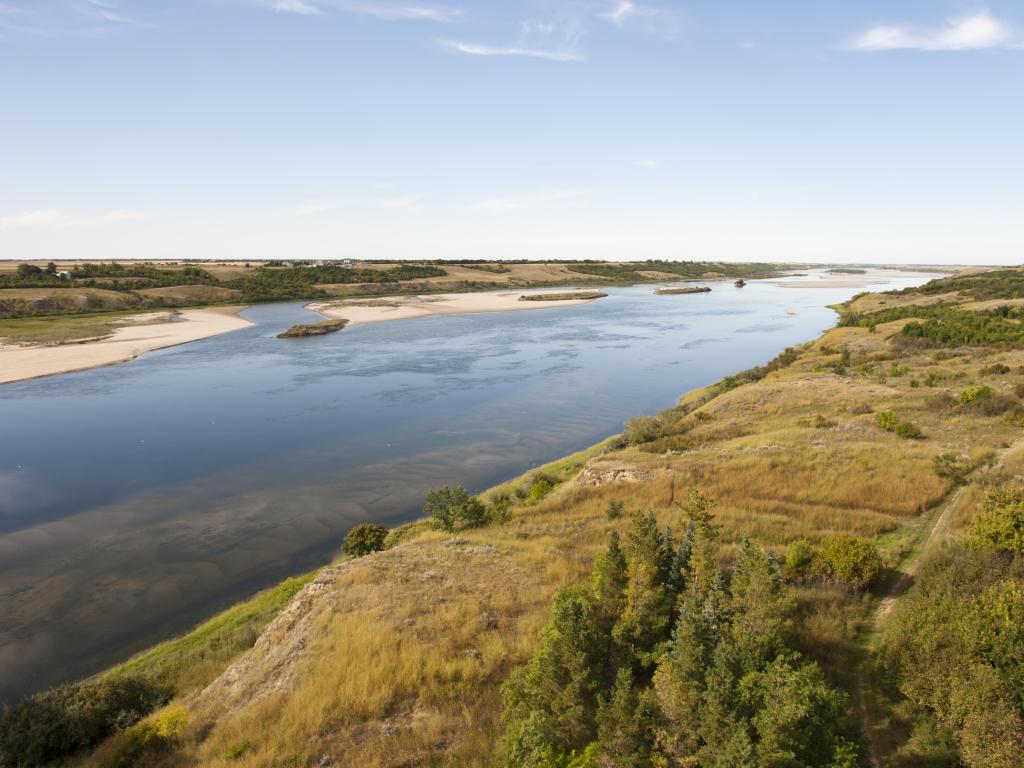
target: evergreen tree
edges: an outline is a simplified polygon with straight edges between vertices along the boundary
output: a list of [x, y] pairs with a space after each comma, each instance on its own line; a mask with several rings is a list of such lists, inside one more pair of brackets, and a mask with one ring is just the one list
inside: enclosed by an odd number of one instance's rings
[[718, 548], [719, 528], [714, 522], [713, 502], [698, 491], [693, 488], [686, 502], [681, 505], [688, 522], [693, 528], [692, 548], [689, 559], [689, 568], [691, 576], [702, 593], [706, 593], [710, 587], [717, 569], [716, 565]]
[[731, 581], [731, 601], [733, 634], [738, 648], [743, 671], [760, 670], [784, 648], [784, 636], [790, 624], [788, 617], [794, 605], [786, 595], [777, 567], [764, 551], [745, 538], [741, 546]]
[[600, 754], [609, 768], [652, 768], [652, 748], [658, 716], [657, 704], [651, 690], [637, 690], [630, 670], [624, 668], [619, 670], [611, 698], [601, 710], [598, 737]]
[[668, 642], [672, 607], [672, 596], [664, 581], [663, 540], [653, 513], [643, 516], [637, 516], [626, 540], [626, 552], [628, 581], [621, 614], [613, 629], [613, 638], [624, 647], [642, 668], [651, 669]]
[[524, 670], [507, 682], [503, 688], [506, 709], [505, 714], [509, 727], [506, 737], [505, 764], [511, 768], [543, 768], [557, 764], [549, 761], [568, 757], [575, 750], [582, 750], [593, 738], [595, 729], [596, 703], [602, 659], [600, 638], [595, 626], [594, 610], [588, 595], [574, 589], [562, 589], [556, 593], [551, 619], [545, 630], [541, 647]]

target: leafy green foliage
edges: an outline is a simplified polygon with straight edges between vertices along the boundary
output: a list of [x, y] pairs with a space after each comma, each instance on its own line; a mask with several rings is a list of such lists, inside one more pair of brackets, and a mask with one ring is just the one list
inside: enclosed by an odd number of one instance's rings
[[452, 531], [462, 527], [476, 527], [484, 524], [487, 520], [487, 511], [485, 505], [461, 486], [445, 487], [432, 490], [427, 494], [423, 511], [433, 522], [436, 527], [446, 531]]
[[894, 614], [883, 651], [886, 674], [912, 702], [931, 711], [957, 737], [963, 765], [969, 768], [1010, 768], [1020, 765], [1020, 755], [1024, 753], [1024, 630], [1024, 576], [1019, 558], [1008, 559], [1005, 552], [951, 546], [930, 560]]
[[1024, 486], [1014, 485], [996, 489], [988, 494], [973, 521], [972, 530], [972, 538], [975, 544], [981, 547], [995, 549], [1024, 556]]
[[834, 579], [847, 584], [859, 590], [868, 589], [882, 573], [883, 565], [877, 549], [873, 544], [865, 539], [850, 535], [838, 535], [827, 538], [820, 549], [820, 557]]
[[899, 420], [894, 412], [890, 411], [881, 411], [876, 414], [875, 422], [878, 427], [886, 431], [895, 433], [898, 436], [905, 439], [921, 439], [924, 435], [918, 426], [911, 422]]
[[61, 686], [30, 697], [18, 704], [4, 709], [0, 715], [0, 765], [12, 768], [29, 768], [42, 765], [96, 745], [112, 734], [125, 729], [168, 700], [170, 690], [139, 677], [118, 676], [95, 682]]
[[355, 557], [360, 557], [370, 553], [384, 549], [388, 531], [385, 527], [376, 524], [364, 523], [355, 526], [346, 533], [343, 545], [343, 551], [348, 555]]

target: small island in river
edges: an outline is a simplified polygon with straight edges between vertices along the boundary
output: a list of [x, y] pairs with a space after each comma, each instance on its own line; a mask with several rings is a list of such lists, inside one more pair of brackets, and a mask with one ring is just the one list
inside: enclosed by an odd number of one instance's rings
[[555, 293], [542, 293], [526, 294], [519, 296], [518, 301], [535, 301], [539, 302], [548, 301], [589, 301], [607, 297], [608, 294], [600, 291], [571, 291], [573, 292]]
[[711, 292], [711, 287], [687, 286], [689, 287], [663, 287], [655, 290], [655, 295], [672, 295], [695, 294]]
[[298, 324], [277, 335], [277, 338], [296, 338], [325, 335], [339, 331], [345, 327], [349, 321], [346, 319], [330, 319], [321, 322], [310, 324]]

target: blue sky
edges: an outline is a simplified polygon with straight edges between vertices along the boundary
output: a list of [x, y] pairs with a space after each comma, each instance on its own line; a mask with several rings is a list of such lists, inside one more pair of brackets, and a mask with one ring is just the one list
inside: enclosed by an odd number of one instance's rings
[[0, 258], [565, 258], [1020, 263], [1024, 255], [1024, 2], [765, 0], [642, 3], [628, 0], [508, 0], [504, 2], [404, 0], [0, 0]]

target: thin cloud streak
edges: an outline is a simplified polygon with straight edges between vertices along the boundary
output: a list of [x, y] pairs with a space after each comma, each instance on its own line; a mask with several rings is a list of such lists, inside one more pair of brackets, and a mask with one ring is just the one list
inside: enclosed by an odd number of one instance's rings
[[259, 0], [255, 4], [278, 12], [302, 15], [321, 15], [330, 10], [374, 18], [383, 21], [427, 21], [444, 23], [456, 21], [464, 15], [464, 11], [460, 8], [445, 6], [424, 5], [416, 3], [390, 2], [378, 2], [371, 0]]
[[574, 51], [549, 50], [534, 48], [511, 46], [503, 47], [452, 40], [440, 40], [439, 43], [446, 49], [467, 55], [491, 57], [521, 57], [534, 58], [562, 62], [578, 62], [586, 60], [584, 55]]
[[902, 24], [894, 25], [879, 25], [869, 29], [847, 45], [850, 50], [864, 52], [899, 50], [940, 51], [962, 51], [998, 48], [1010, 45], [1014, 35], [1009, 25], [993, 16], [985, 10], [971, 15], [949, 19], [939, 28], [921, 29]]

